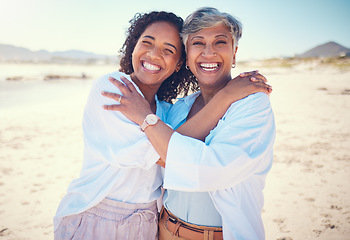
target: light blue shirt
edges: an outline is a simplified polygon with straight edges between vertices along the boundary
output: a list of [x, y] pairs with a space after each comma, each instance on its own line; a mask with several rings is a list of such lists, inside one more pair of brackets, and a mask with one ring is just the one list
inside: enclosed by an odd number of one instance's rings
[[[116, 101], [100, 95], [102, 91], [121, 93], [108, 79], [111, 76], [118, 80], [122, 76], [126, 77], [131, 81], [130, 77], [121, 72], [115, 72], [102, 77], [95, 82], [89, 95], [83, 117], [84, 149], [84, 156], [82, 169], [79, 178], [72, 181], [68, 188], [67, 193], [62, 200], [57, 210], [54, 220], [54, 229], [57, 229], [63, 217], [80, 213], [96, 205], [105, 198], [130, 203], [148, 203], [158, 199], [161, 195], [162, 175], [160, 167], [156, 163], [160, 157], [155, 151], [144, 132], [142, 132], [139, 126], [131, 121], [118, 111], [107, 111], [102, 108], [103, 105], [116, 104]], [[156, 99], [157, 109], [156, 114], [164, 121], [170, 105], [170, 104]], [[137, 86], [134, 84], [136, 88], [140, 92]]]
[[[261, 214], [264, 202], [263, 191], [266, 176], [272, 166], [273, 158], [273, 146], [275, 138], [275, 121], [269, 98], [265, 93], [256, 93], [232, 104], [221, 120], [206, 138], [204, 142], [185, 136], [175, 132], [171, 137], [168, 147], [164, 177], [164, 188], [185, 192], [208, 192], [222, 220], [224, 239], [254, 239], [258, 240], [265, 239], [265, 234]], [[182, 117], [187, 115], [193, 101], [193, 95], [178, 101], [171, 109], [168, 117], [170, 125], [175, 126], [182, 121]], [[165, 200], [165, 205], [172, 200], [170, 193]]]
[[[217, 227], [221, 227], [222, 225], [221, 217], [219, 213], [215, 207], [211, 198], [208, 192], [193, 192], [177, 191], [169, 189], [165, 191], [163, 198], [163, 203], [166, 208], [172, 213], [184, 221], [194, 224], [199, 225]], [[174, 109], [169, 111], [168, 119], [168, 123], [175, 129], [179, 127], [187, 120], [187, 116], [195, 100], [200, 93], [201, 92], [197, 92], [184, 99], [178, 100]], [[183, 105], [181, 111], [174, 110], [178, 108], [179, 103]]]

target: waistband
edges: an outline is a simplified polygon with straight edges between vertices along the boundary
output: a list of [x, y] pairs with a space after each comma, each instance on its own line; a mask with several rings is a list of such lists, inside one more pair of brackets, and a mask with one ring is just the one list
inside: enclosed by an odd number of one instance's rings
[[165, 219], [166, 228], [176, 236], [192, 240], [201, 240], [205, 239], [222, 240], [223, 238], [222, 227], [209, 227], [192, 224], [185, 222], [178, 218], [169, 211], [163, 207], [160, 213], [160, 219]]
[[156, 200], [152, 202], [148, 203], [138, 203], [136, 204], [121, 202], [105, 198], [100, 203], [93, 207], [87, 210], [86, 212], [105, 218], [117, 221], [122, 221], [126, 216], [131, 215], [136, 212], [146, 211], [154, 212], [152, 213], [157, 213], [157, 202]]

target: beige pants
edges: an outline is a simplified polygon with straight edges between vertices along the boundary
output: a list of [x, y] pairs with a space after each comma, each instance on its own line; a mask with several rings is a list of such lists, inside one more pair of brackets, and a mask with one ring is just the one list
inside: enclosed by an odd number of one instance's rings
[[107, 199], [104, 199], [103, 201], [94, 207], [80, 214], [64, 217], [59, 227], [54, 234], [54, 240], [113, 240], [117, 239], [124, 240], [152, 240], [158, 239], [158, 214], [156, 201], [146, 204], [132, 204], [124, 203]]
[[[163, 215], [161, 211], [161, 217], [159, 221], [159, 240], [211, 240], [222, 239], [222, 228], [209, 227], [199, 226], [192, 224], [186, 224], [195, 228], [204, 229], [202, 230], [207, 229], [206, 234], [204, 234], [200, 237], [185, 238], [183, 237], [175, 236], [172, 232], [168, 230], [167, 225], [167, 220], [164, 213]], [[214, 229], [215, 231], [220, 230], [221, 234], [219, 239], [217, 236], [215, 237], [214, 237]], [[177, 219], [174, 215], [171, 216], [173, 216]], [[161, 210], [164, 211], [164, 209]]]
[[173, 235], [173, 233], [169, 231], [166, 227], [166, 219], [164, 218], [159, 220], [159, 240], [185, 240], [185, 238], [178, 237]]

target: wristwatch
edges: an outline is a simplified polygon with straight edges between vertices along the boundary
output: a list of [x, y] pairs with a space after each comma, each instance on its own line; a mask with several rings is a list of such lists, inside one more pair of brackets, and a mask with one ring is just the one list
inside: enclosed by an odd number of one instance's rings
[[158, 121], [160, 119], [157, 115], [153, 114], [148, 114], [143, 122], [140, 127], [143, 132], [147, 127], [151, 125], [155, 125]]

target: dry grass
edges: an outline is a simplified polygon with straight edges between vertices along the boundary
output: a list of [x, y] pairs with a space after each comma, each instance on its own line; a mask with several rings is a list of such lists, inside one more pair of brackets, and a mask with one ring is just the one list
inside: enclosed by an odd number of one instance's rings
[[245, 66], [250, 65], [253, 63], [260, 67], [267, 68], [290, 68], [290, 69], [303, 67], [306, 70], [313, 70], [323, 68], [332, 68], [336, 70], [346, 71], [350, 69], [350, 58], [346, 57], [339, 57], [335, 58], [302, 58], [304, 59], [298, 58], [292, 58], [278, 59], [280, 58], [269, 59], [251, 62], [240, 62], [240, 65]]

